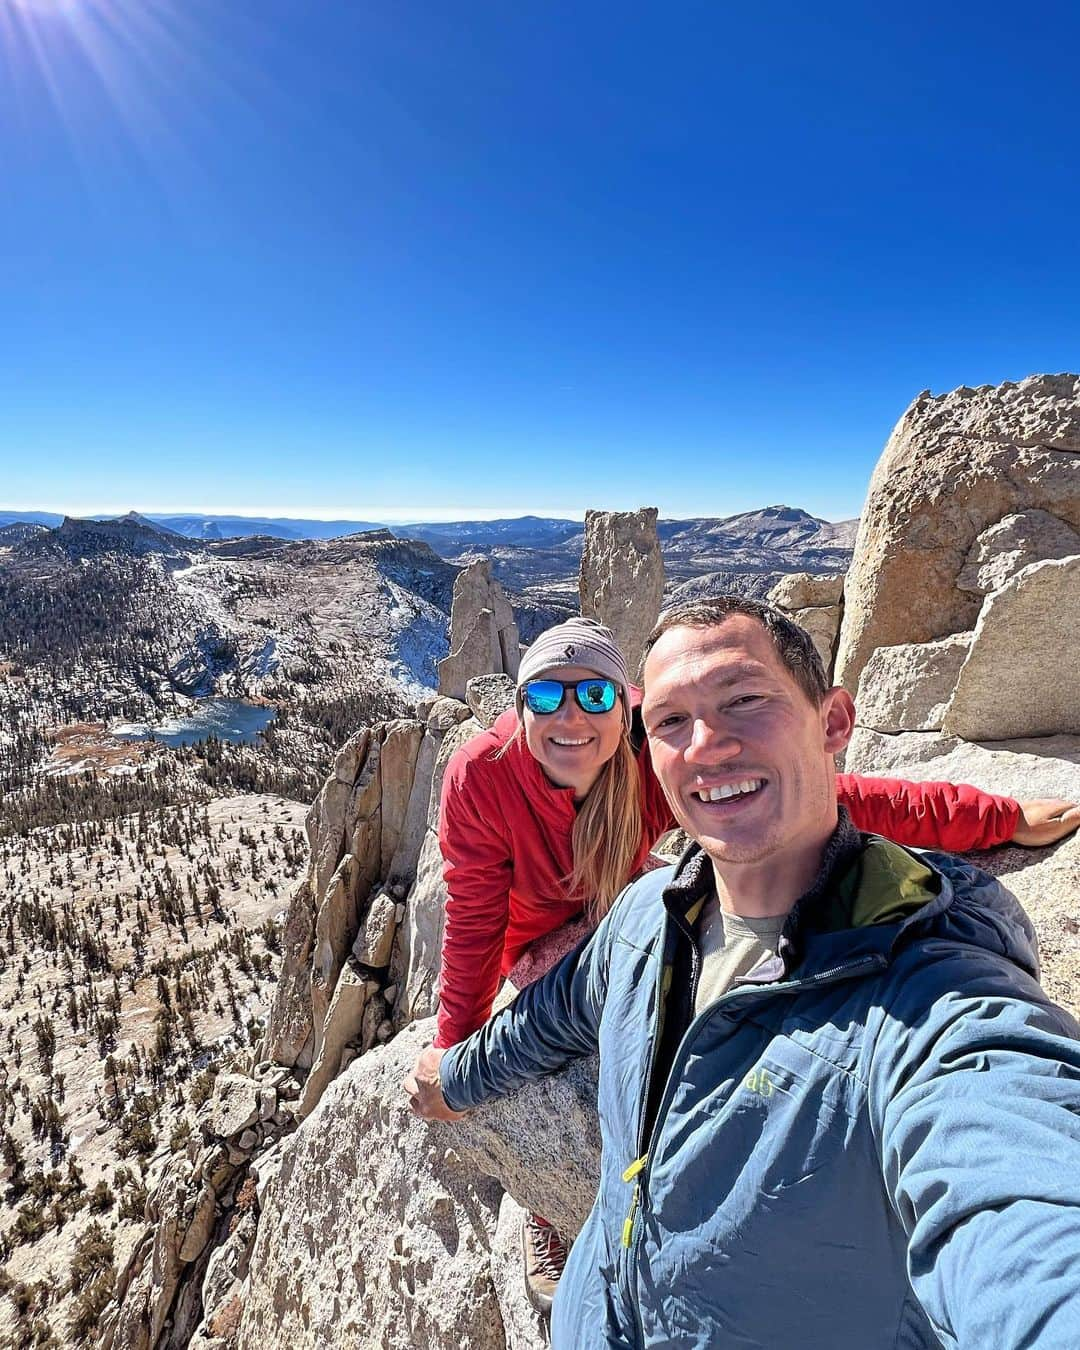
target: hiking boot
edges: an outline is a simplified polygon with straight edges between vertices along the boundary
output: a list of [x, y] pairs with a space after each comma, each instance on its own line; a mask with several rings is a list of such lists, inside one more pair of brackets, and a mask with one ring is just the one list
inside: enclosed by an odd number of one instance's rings
[[550, 1313], [553, 1298], [566, 1263], [567, 1246], [555, 1229], [540, 1216], [527, 1214], [522, 1223], [522, 1243], [524, 1259], [526, 1291], [530, 1302], [536, 1310], [544, 1314]]

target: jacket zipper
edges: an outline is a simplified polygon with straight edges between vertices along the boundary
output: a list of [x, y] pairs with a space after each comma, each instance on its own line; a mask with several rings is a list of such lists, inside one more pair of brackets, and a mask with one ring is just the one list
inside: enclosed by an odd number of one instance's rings
[[[667, 946], [668, 924], [674, 922], [689, 942], [691, 955], [691, 1008], [695, 999], [700, 978], [701, 966], [700, 952], [692, 928], [670, 914], [666, 916], [661, 947], [661, 967], [657, 991], [658, 1023], [644, 1085], [638, 1141], [638, 1156], [646, 1155], [646, 1117], [652, 1082], [663, 1033], [663, 1027], [660, 1015], [666, 1003], [666, 996], [670, 996], [670, 988], [664, 993], [663, 984], [666, 968], [663, 958]], [[656, 1128], [653, 1121], [653, 1133]]]
[[[664, 1010], [670, 987], [665, 991], [664, 984], [668, 969], [665, 958], [671, 915], [666, 912], [660, 947], [660, 959], [656, 985], [657, 1021], [641, 1105], [641, 1123], [638, 1136], [639, 1156], [631, 1162], [621, 1176], [625, 1183], [634, 1183], [628, 1211], [621, 1230], [621, 1245], [623, 1249], [626, 1297], [632, 1313], [637, 1340], [640, 1344], [644, 1344], [644, 1330], [642, 1325], [633, 1272], [635, 1223], [641, 1197], [641, 1184], [638, 1179], [647, 1165], [648, 1155], [645, 1146], [646, 1119], [652, 1079], [662, 1038]], [[684, 932], [691, 942], [692, 962], [692, 984], [696, 987], [699, 974], [700, 957], [691, 930], [684, 928]]]
[[[647, 1162], [647, 1152], [645, 1145], [646, 1117], [653, 1076], [663, 1034], [664, 1007], [671, 988], [665, 991], [664, 984], [668, 968], [664, 960], [667, 943], [668, 925], [673, 919], [667, 913], [662, 935], [660, 968], [656, 987], [657, 1025], [644, 1084], [638, 1140], [638, 1156], [621, 1175], [626, 1184], [637, 1178]], [[689, 927], [679, 923], [679, 927], [690, 942], [691, 950], [691, 976], [692, 998], [695, 994], [700, 975], [700, 956], [696, 941]], [[634, 1219], [640, 1198], [640, 1186], [635, 1184], [629, 1211], [622, 1230], [622, 1246], [630, 1248]]]
[[[888, 960], [879, 953], [817, 974], [800, 981], [739, 989], [722, 995], [694, 1018], [688, 1026], [674, 1056], [663, 1095], [652, 1123], [650, 1139], [644, 1140], [644, 1119], [660, 1038], [658, 1034], [645, 1084], [645, 1095], [642, 1102], [642, 1130], [638, 1141], [639, 1155], [622, 1173], [622, 1181], [634, 1184], [629, 1211], [623, 1225], [621, 1246], [625, 1249], [627, 1287], [639, 1343], [644, 1344], [644, 1333], [633, 1274], [639, 1225], [635, 1221], [646, 1197], [650, 1149], [643, 1146], [657, 1137], [676, 1084], [679, 1070], [689, 1047], [700, 1026], [721, 1005], [741, 998], [750, 1001], [782, 992], [801, 991], [888, 967]], [[700, 972], [700, 955], [691, 934], [692, 949], [691, 1007], [696, 996]]]

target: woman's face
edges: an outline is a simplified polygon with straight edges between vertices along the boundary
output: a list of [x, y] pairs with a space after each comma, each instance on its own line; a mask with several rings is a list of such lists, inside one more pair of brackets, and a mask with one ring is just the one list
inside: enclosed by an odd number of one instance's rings
[[[597, 779], [603, 766], [616, 753], [623, 730], [623, 706], [621, 698], [617, 698], [614, 707], [606, 713], [587, 713], [580, 707], [572, 690], [567, 690], [561, 706], [554, 714], [539, 715], [524, 707], [524, 727], [527, 746], [553, 783], [559, 786], [573, 788], [576, 801], [583, 799]], [[566, 685], [595, 676], [599, 673], [584, 667], [560, 667], [543, 671], [536, 679], [552, 678]]]

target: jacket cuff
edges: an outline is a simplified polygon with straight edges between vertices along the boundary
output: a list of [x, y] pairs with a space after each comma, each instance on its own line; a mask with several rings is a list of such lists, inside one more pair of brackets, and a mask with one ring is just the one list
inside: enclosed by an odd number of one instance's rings
[[439, 1067], [441, 1089], [447, 1106], [456, 1111], [463, 1111], [468, 1109], [474, 1104], [464, 1099], [463, 1094], [464, 1085], [459, 1068], [459, 1061], [466, 1042], [460, 1042], [448, 1050], [442, 1058]]
[[994, 844], [1005, 844], [1012, 840], [1020, 820], [1021, 810], [1019, 802], [1015, 799], [1007, 797], [999, 797], [998, 802], [1001, 813], [1001, 820], [1000, 837], [994, 840]]

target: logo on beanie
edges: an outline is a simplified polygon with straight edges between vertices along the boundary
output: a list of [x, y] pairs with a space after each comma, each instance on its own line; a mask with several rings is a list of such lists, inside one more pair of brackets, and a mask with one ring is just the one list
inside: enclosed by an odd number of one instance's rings
[[565, 661], [570, 665], [573, 661], [576, 650], [576, 648], [573, 644], [569, 644], [564, 650], [563, 656]]

